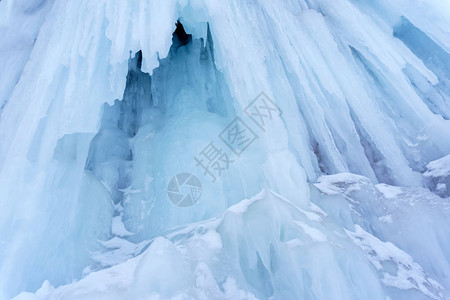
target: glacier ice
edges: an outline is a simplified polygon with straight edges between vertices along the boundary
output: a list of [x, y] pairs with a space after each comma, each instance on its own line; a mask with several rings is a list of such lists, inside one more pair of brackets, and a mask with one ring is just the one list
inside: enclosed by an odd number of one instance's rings
[[[0, 222], [0, 299], [206, 299], [450, 299], [450, 204], [449, 200], [450, 106], [450, 4], [442, 0], [396, 0], [392, 2], [355, 0], [212, 1], [192, 0], [150, 0], [146, 1], [4, 0], [0, 2]], [[201, 180], [201, 198], [194, 206], [178, 207], [168, 199], [167, 184], [177, 174], [189, 172]], [[225, 144], [222, 133], [237, 120], [253, 132], [253, 138], [244, 151], [235, 153]], [[230, 163], [213, 178], [194, 158], [211, 145], [217, 145]], [[279, 111], [260, 129], [246, 109], [259, 94], [272, 100]]]

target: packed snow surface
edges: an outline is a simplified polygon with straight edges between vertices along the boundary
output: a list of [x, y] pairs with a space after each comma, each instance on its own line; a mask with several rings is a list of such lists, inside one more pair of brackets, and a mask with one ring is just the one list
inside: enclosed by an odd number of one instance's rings
[[278, 1], [128, 0], [2, 0], [0, 10], [0, 299], [187, 299], [450, 299], [450, 2], [441, 0], [282, 0]]

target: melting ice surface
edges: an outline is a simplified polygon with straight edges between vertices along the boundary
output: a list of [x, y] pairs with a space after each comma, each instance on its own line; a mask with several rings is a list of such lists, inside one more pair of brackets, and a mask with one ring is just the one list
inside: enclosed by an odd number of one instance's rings
[[[355, 0], [239, 1], [212, 1], [190, 0], [148, 1], [2, 0], [0, 4], [0, 299], [175, 299], [450, 299], [450, 4], [445, 1], [399, 0], [388, 2]], [[196, 204], [186, 207], [173, 205], [166, 188], [173, 177], [186, 172], [201, 180], [201, 195]], [[223, 142], [236, 121], [251, 132], [251, 144], [242, 139], [236, 149]], [[214, 145], [218, 148], [223, 168], [204, 168], [197, 159]], [[248, 109], [258, 95], [265, 101], [257, 116]]]

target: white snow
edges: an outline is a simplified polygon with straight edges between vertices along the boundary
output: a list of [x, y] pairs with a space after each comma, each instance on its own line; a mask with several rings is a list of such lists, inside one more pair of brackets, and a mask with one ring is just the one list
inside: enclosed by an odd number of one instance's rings
[[119, 216], [113, 217], [112, 221], [111, 230], [113, 234], [118, 236], [123, 237], [133, 235], [133, 233], [132, 233], [127, 230], [126, 229], [124, 223], [123, 225], [122, 217], [120, 214]]
[[391, 198], [395, 198], [397, 197], [403, 192], [401, 187], [398, 187], [385, 184], [379, 184], [375, 186], [384, 196], [385, 197], [389, 199]]
[[230, 207], [227, 211], [235, 214], [240, 215], [244, 214], [253, 203], [264, 198], [266, 195], [266, 191], [264, 190], [252, 198], [248, 199], [245, 199], [234, 205]]
[[[401, 289], [417, 289], [427, 296], [433, 299], [442, 299], [442, 286], [437, 282], [427, 277], [421, 266], [415, 262], [409, 255], [389, 242], [383, 242], [363, 230], [360, 226], [356, 225], [355, 232], [346, 231], [356, 244], [362, 248], [366, 252], [369, 259], [376, 269], [382, 273], [382, 280], [384, 284]], [[395, 270], [393, 275], [383, 267], [383, 262], [390, 262], [396, 265]]]
[[378, 218], [381, 222], [391, 223], [393, 222], [392, 217], [391, 215], [384, 215], [386, 216], [382, 216]]
[[312, 227], [302, 222], [296, 221], [295, 223], [300, 226], [311, 239], [318, 242], [326, 242], [328, 241], [325, 235], [321, 232], [315, 228]]
[[317, 181], [314, 185], [324, 193], [331, 195], [346, 193], [350, 193], [361, 189], [361, 184], [365, 184], [370, 183], [369, 179], [363, 176], [358, 175], [349, 173], [340, 173], [327, 176], [323, 176], [319, 177]]

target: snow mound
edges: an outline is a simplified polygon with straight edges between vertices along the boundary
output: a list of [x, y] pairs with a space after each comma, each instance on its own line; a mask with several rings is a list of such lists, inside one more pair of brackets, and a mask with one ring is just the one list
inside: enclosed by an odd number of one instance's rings
[[430, 162], [427, 166], [427, 171], [423, 174], [425, 182], [430, 189], [435, 192], [442, 197], [450, 197], [450, 155], [441, 158], [437, 160]]

